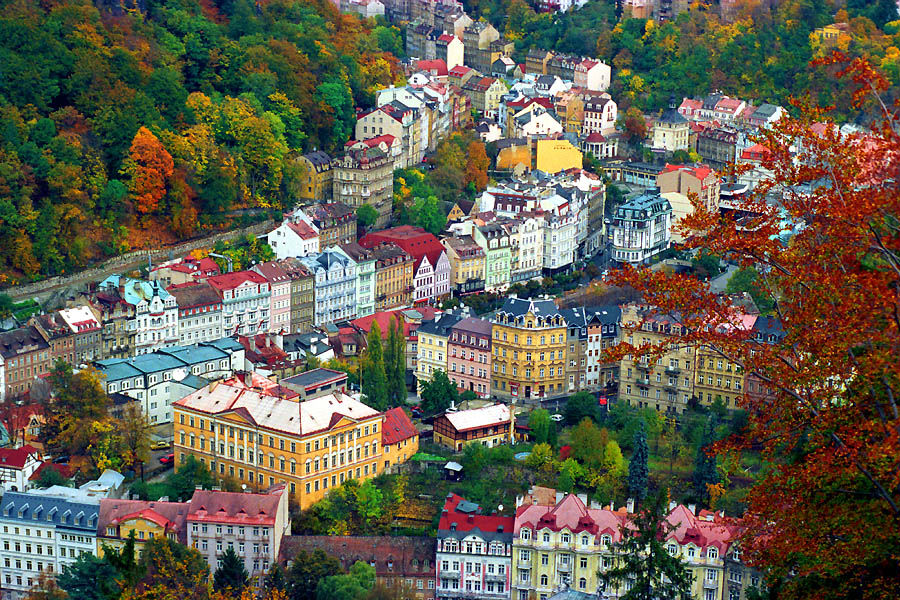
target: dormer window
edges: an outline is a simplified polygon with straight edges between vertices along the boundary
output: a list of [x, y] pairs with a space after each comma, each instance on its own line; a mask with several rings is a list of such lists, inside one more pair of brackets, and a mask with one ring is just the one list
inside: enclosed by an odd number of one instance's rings
[[604, 534], [601, 538], [601, 544], [605, 546], [610, 546], [612, 542], [612, 539], [610, 535], [606, 534]]
[[522, 540], [530, 540], [531, 535], [530, 534], [530, 529], [526, 529], [522, 528], [520, 532], [520, 536]]
[[709, 548], [707, 551], [707, 557], [710, 559], [718, 559], [719, 554], [717, 549], [715, 548]]

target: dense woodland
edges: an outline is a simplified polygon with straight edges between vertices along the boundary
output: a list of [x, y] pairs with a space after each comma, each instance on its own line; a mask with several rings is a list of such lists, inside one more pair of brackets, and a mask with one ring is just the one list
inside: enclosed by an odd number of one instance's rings
[[335, 151], [351, 136], [355, 121], [355, 107], [373, 104], [373, 91], [402, 77], [396, 57], [402, 47], [400, 29], [337, 13], [329, 1], [161, 0], [136, 3], [142, 10], [124, 8], [132, 3], [67, 0], [36, 2], [17, 0], [0, 7], [0, 273], [7, 283], [70, 271], [102, 256], [191, 236], [206, 227], [227, 226], [242, 209], [279, 208], [293, 198], [297, 182], [304, 175], [295, 157], [314, 148]]

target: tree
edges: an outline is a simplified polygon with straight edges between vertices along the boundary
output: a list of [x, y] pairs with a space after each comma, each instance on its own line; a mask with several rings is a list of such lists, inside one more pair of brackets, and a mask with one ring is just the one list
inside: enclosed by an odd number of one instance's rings
[[144, 564], [139, 561], [135, 547], [136, 534], [134, 530], [132, 530], [122, 547], [118, 549], [103, 545], [104, 558], [114, 567], [117, 573], [117, 580], [122, 589], [134, 589], [144, 576], [146, 571]]
[[384, 509], [384, 497], [382, 493], [371, 480], [367, 480], [360, 484], [356, 490], [356, 502], [358, 513], [368, 527], [373, 523], [373, 522], [382, 517]]
[[664, 417], [660, 438], [660, 452], [663, 457], [667, 459], [669, 466], [669, 476], [673, 473], [676, 460], [681, 456], [685, 448], [684, 440], [682, 434], [678, 431], [676, 421], [674, 417]]
[[638, 108], [632, 106], [626, 110], [624, 117], [624, 127], [627, 140], [633, 144], [637, 144], [643, 141], [647, 135], [647, 126], [644, 116]]
[[102, 558], [86, 553], [80, 555], [75, 562], [65, 567], [59, 575], [58, 580], [59, 587], [65, 591], [71, 600], [112, 600], [119, 597], [120, 587], [117, 581], [118, 573], [106, 558]]
[[455, 385], [449, 379], [446, 373], [440, 369], [433, 372], [431, 380], [423, 383], [420, 395], [422, 399], [422, 406], [423, 412], [427, 415], [435, 415], [442, 414], [453, 404], [458, 403], [458, 391]]
[[209, 569], [205, 559], [198, 550], [183, 545], [164, 537], [157, 537], [145, 542], [141, 556], [140, 563], [144, 573], [136, 588], [136, 592], [143, 592], [155, 597], [196, 598], [201, 599], [209, 597], [209, 587], [208, 583]]
[[5, 319], [11, 315], [14, 307], [14, 303], [9, 295], [5, 293], [0, 293], [0, 319]]
[[359, 225], [366, 229], [372, 227], [376, 222], [379, 215], [377, 210], [371, 204], [363, 204], [358, 207], [356, 212]]
[[534, 441], [538, 444], [548, 443], [550, 436], [550, 430], [553, 426], [549, 412], [545, 409], [540, 408], [535, 410], [530, 413], [528, 423], [529, 429], [531, 430]]
[[641, 502], [646, 498], [648, 491], [648, 465], [649, 451], [646, 439], [646, 427], [642, 419], [639, 428], [634, 437], [633, 453], [629, 463], [628, 482], [629, 493], [637, 502]]
[[33, 587], [30, 589], [25, 597], [26, 600], [65, 600], [69, 597], [66, 592], [59, 587], [57, 579], [46, 571], [40, 571]]
[[301, 550], [291, 563], [287, 571], [288, 595], [291, 600], [306, 600], [315, 596], [319, 582], [330, 576], [342, 573], [341, 565], [339, 560], [320, 549], [316, 549], [310, 553]]
[[368, 347], [362, 361], [361, 374], [362, 392], [367, 404], [378, 410], [385, 410], [388, 406], [388, 393], [386, 377], [381, 332], [379, 325], [373, 321], [372, 327], [367, 336]]
[[465, 184], [474, 184], [476, 191], [481, 192], [486, 188], [488, 181], [487, 171], [490, 166], [490, 160], [487, 155], [484, 143], [478, 140], [474, 140], [468, 144], [467, 150], [465, 176]]
[[437, 197], [432, 194], [424, 198], [416, 198], [413, 205], [412, 212], [414, 224], [423, 228], [434, 235], [438, 235], [444, 228], [446, 224], [447, 218], [442, 209], [439, 201]]
[[246, 569], [243, 559], [240, 558], [233, 548], [230, 545], [221, 556], [221, 563], [214, 573], [213, 584], [215, 590], [221, 592], [240, 593], [249, 583], [249, 574]]
[[690, 597], [692, 582], [690, 571], [679, 556], [670, 554], [665, 547], [665, 541], [669, 533], [675, 529], [677, 524], [669, 524], [666, 513], [667, 495], [663, 489], [649, 496], [647, 504], [631, 520], [632, 527], [621, 526], [620, 530], [621, 540], [615, 546], [616, 560], [612, 569], [598, 573], [608, 589], [620, 593], [626, 583], [630, 583], [630, 588], [618, 597], [624, 600], [656, 600], [660, 598]]
[[116, 424], [125, 452], [124, 458], [127, 465], [133, 466], [139, 463], [147, 463], [150, 459], [150, 446], [149, 423], [140, 406], [136, 403], [130, 403], [125, 406], [121, 418], [118, 419]]
[[157, 137], [145, 127], [140, 127], [132, 140], [128, 158], [123, 165], [123, 170], [130, 178], [129, 188], [135, 208], [141, 214], [148, 214], [156, 211], [160, 202], [165, 195], [168, 179], [172, 176], [174, 169], [174, 163], [171, 156], [162, 145]]
[[[900, 495], [896, 475], [900, 468], [899, 411], [897, 407], [900, 334], [896, 310], [900, 240], [895, 233], [900, 204], [893, 175], [900, 165], [900, 140], [893, 108], [883, 108], [881, 95], [890, 85], [867, 61], [836, 55], [815, 63], [845, 85], [856, 106], [877, 115], [877, 120], [866, 133], [848, 134], [833, 124], [832, 115], [801, 103], [794, 118], [784, 119], [758, 136], [764, 151], [761, 169], [774, 175], [761, 181], [739, 208], [762, 209], [750, 222], [739, 225], [701, 209], [688, 220], [691, 247], [705, 247], [742, 267], [754, 267], [760, 274], [757, 287], [774, 301], [774, 317], [755, 320], [768, 332], [762, 341], [740, 324], [742, 315], [713, 296], [703, 284], [678, 275], [627, 270], [612, 277], [617, 284], [630, 284], [662, 314], [678, 314], [686, 332], [671, 343], [711, 346], [742, 369], [749, 381], [764, 384], [768, 393], [747, 392], [739, 401], [749, 415], [744, 435], [717, 444], [716, 453], [739, 453], [749, 446], [758, 449], [765, 466], [747, 492], [742, 547], [750, 560], [767, 569], [772, 580], [784, 580], [779, 596], [879, 598], [900, 587], [900, 573], [890, 567], [900, 544]], [[789, 235], [779, 235], [787, 221], [801, 225]], [[767, 206], [766, 197], [779, 194], [778, 206]], [[634, 354], [626, 343], [621, 351]]]
[[760, 275], [753, 266], [739, 269], [733, 273], [726, 284], [725, 292], [730, 293], [739, 293], [744, 292], [749, 293], [756, 305], [762, 313], [770, 313], [774, 307], [774, 303], [772, 298], [761, 291], [756, 282]]
[[589, 392], [581, 391], [570, 396], [566, 403], [565, 412], [566, 421], [570, 426], [579, 423], [585, 418], [594, 418], [596, 413], [597, 403], [597, 398]]
[[388, 339], [385, 349], [385, 368], [387, 380], [388, 398], [390, 406], [400, 406], [404, 404], [407, 396], [406, 379], [405, 337], [403, 335], [403, 326], [396, 318], [391, 317]]
[[349, 573], [342, 575], [333, 575], [321, 580], [317, 586], [316, 595], [317, 600], [362, 600], [375, 585], [375, 568], [358, 560], [351, 567]]
[[584, 418], [576, 427], [572, 432], [572, 456], [587, 467], [594, 468], [601, 466], [603, 462], [605, 449], [608, 439], [605, 439], [604, 434], [596, 426], [590, 418]]
[[171, 492], [170, 500], [183, 502], [188, 500], [198, 486], [204, 489], [211, 489], [217, 482], [207, 466], [192, 455], [188, 455], [186, 459], [178, 465], [177, 470], [169, 475], [166, 480]]
[[709, 499], [709, 486], [719, 483], [719, 476], [717, 466], [717, 459], [712, 446], [715, 441], [715, 420], [712, 415], [708, 420], [703, 433], [703, 437], [697, 451], [692, 479], [694, 495], [698, 500], [708, 503]]
[[62, 486], [70, 486], [70, 481], [64, 477], [58, 469], [51, 465], [46, 465], [41, 471], [35, 483], [38, 488], [46, 488], [57, 485]]

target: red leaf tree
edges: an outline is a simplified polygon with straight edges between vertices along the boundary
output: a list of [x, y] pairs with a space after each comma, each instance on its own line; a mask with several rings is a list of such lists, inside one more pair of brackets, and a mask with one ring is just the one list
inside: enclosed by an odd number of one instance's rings
[[[709, 212], [695, 199], [695, 214], [684, 224], [694, 236], [689, 243], [761, 272], [759, 284], [775, 303], [774, 318], [781, 322], [780, 334], [757, 340], [742, 324], [739, 313], [692, 277], [629, 268], [614, 276], [614, 283], [632, 285], [659, 312], [678, 315], [687, 332], [671, 343], [705, 345], [743, 366], [749, 380], [761, 384], [742, 398], [750, 420], [744, 435], [718, 445], [718, 452], [738, 453], [751, 447], [761, 453], [765, 465], [747, 497], [743, 546], [747, 560], [765, 569], [784, 597], [825, 598], [894, 598], [900, 586], [900, 424], [897, 399], [900, 388], [900, 139], [895, 115], [879, 101], [886, 82], [862, 61], [855, 61], [840, 74], [850, 76], [881, 111], [881, 120], [866, 134], [843, 134], [817, 110], [804, 107], [799, 118], [784, 119], [759, 137], [766, 149], [756, 171], [765, 177], [740, 208], [750, 215], [738, 221]], [[625, 345], [616, 354], [659, 354], [661, 349]]]
[[168, 179], [172, 176], [174, 168], [173, 159], [156, 136], [145, 127], [141, 127], [137, 132], [130, 147], [129, 156], [124, 165], [124, 170], [131, 176], [130, 189], [135, 208], [139, 214], [146, 215], [154, 212], [158, 209], [160, 200], [165, 196]]

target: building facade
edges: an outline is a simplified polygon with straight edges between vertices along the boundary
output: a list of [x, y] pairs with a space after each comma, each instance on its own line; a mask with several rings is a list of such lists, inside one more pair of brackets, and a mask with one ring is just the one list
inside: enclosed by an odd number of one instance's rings
[[491, 325], [490, 321], [473, 317], [467, 317], [452, 326], [448, 341], [448, 376], [461, 393], [467, 391], [474, 392], [481, 398], [489, 398], [491, 393]]
[[566, 342], [567, 325], [563, 315], [552, 300], [525, 300], [513, 296], [507, 299], [492, 321], [492, 395], [509, 398], [535, 399], [564, 394], [565, 386]]
[[485, 270], [485, 252], [470, 235], [456, 237], [449, 237], [442, 240], [450, 266], [450, 283], [451, 293], [457, 297], [463, 295], [483, 291], [485, 286], [484, 274]]
[[375, 313], [376, 285], [376, 261], [373, 253], [355, 242], [339, 245], [340, 250], [357, 264], [357, 317], [363, 317]]
[[254, 266], [252, 270], [261, 275], [268, 281], [270, 290], [269, 331], [276, 333], [291, 333], [291, 304], [292, 296], [290, 275], [282, 267], [280, 261], [267, 261]]
[[299, 198], [316, 202], [324, 202], [331, 198], [333, 183], [332, 159], [327, 153], [318, 150], [300, 156], [300, 160], [306, 169], [306, 176], [305, 181], [300, 190]]
[[503, 292], [510, 286], [511, 266], [511, 259], [510, 238], [505, 228], [501, 223], [494, 222], [473, 228], [473, 239], [481, 246], [485, 253], [485, 291], [496, 292]]
[[291, 289], [290, 332], [295, 333], [308, 333], [312, 331], [314, 319], [315, 296], [314, 298], [315, 279], [313, 275], [305, 265], [297, 258], [282, 260], [282, 267], [291, 279]]
[[451, 329], [461, 320], [462, 316], [449, 311], [436, 316], [433, 320], [423, 323], [416, 331], [418, 339], [418, 355], [416, 375], [417, 383], [417, 390], [420, 394], [425, 383], [431, 381], [435, 371], [442, 371], [448, 374], [448, 348]]
[[53, 370], [53, 364], [50, 345], [35, 326], [25, 326], [8, 331], [0, 332], [0, 357], [2, 357], [2, 369], [4, 377], [3, 390], [4, 400], [15, 398], [27, 393], [36, 379], [47, 374]]
[[179, 313], [179, 343], [184, 344], [190, 344], [220, 339], [224, 336], [222, 307], [222, 300], [214, 288], [205, 282], [196, 283], [176, 284], [166, 289], [175, 297]]
[[271, 290], [269, 282], [261, 274], [251, 271], [240, 271], [210, 277], [207, 281], [217, 292], [222, 300], [223, 330], [226, 335], [238, 334], [245, 335], [252, 335], [269, 331], [271, 303]]
[[671, 228], [672, 208], [670, 202], [655, 192], [650, 192], [629, 200], [618, 207], [610, 228], [610, 235], [612, 243], [612, 258], [618, 262], [636, 265], [648, 262], [652, 257], [669, 248], [671, 241]]
[[118, 294], [119, 300], [135, 308], [132, 321], [127, 325], [134, 333], [134, 354], [144, 354], [163, 347], [179, 344], [178, 308], [175, 298], [163, 286], [161, 281], [145, 281], [112, 275], [99, 284], [99, 289], [113, 291]]
[[487, 447], [492, 447], [504, 444], [510, 444], [514, 442], [514, 410], [504, 404], [492, 404], [480, 408], [457, 411], [450, 411], [433, 419], [434, 442], [461, 453], [464, 446], [470, 444], [480, 444]]
[[379, 311], [400, 306], [410, 306], [412, 302], [414, 259], [400, 247], [392, 243], [384, 243], [373, 247], [371, 251], [375, 258], [375, 278], [376, 282], [375, 301], [375, 310]]
[[604, 353], [617, 344], [620, 340], [619, 326], [621, 317], [621, 309], [617, 306], [611, 305], [588, 309], [587, 322], [588, 337], [586, 378], [588, 387], [594, 389], [608, 386], [619, 379], [619, 366], [617, 361], [609, 361], [605, 359]]
[[354, 210], [365, 204], [373, 206], [379, 214], [375, 227], [385, 227], [390, 222], [393, 190], [393, 161], [384, 149], [377, 146], [372, 148], [354, 149], [349, 150], [346, 155], [334, 161], [334, 170], [333, 193], [334, 200], [350, 207]]
[[314, 276], [315, 292], [314, 324], [318, 326], [339, 321], [356, 318], [357, 304], [356, 300], [357, 284], [356, 263], [340, 251], [332, 248], [324, 251], [317, 255], [300, 259]]

